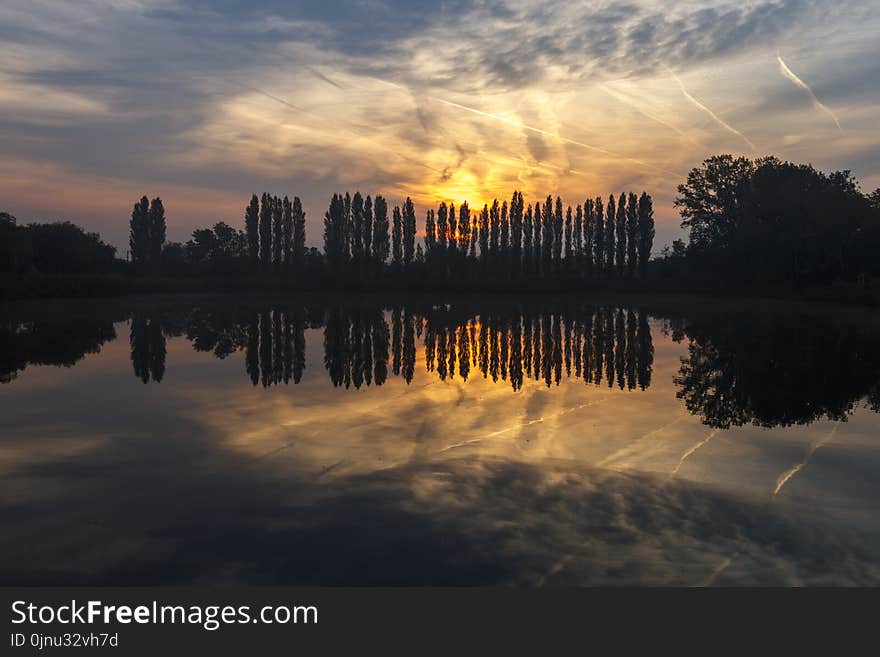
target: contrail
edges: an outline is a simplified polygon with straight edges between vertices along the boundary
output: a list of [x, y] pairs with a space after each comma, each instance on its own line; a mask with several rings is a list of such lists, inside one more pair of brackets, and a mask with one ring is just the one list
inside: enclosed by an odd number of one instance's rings
[[820, 102], [810, 87], [791, 70], [784, 61], [778, 54], [777, 58], [780, 68], [780, 72], [793, 83], [807, 92], [812, 100], [814, 107], [828, 114], [832, 119], [841, 133], [843, 132], [840, 124], [837, 118], [830, 108]]
[[838, 426], [836, 423], [832, 429], [826, 437], [812, 444], [808, 450], [802, 462], [796, 465], [784, 473], [778, 478], [775, 489], [773, 493], [774, 498], [780, 492], [785, 485], [793, 476], [807, 465], [810, 459], [817, 449], [831, 440], [837, 431]]
[[626, 156], [595, 146], [564, 137], [556, 134], [524, 123], [518, 120], [484, 111], [440, 98], [430, 97], [434, 101], [504, 123], [508, 125], [549, 137], [558, 141], [602, 153], [615, 158], [626, 160], [665, 174], [674, 175], [678, 174], [655, 166], [640, 160]]
[[622, 93], [612, 88], [607, 84], [601, 84], [601, 88], [614, 99], [630, 107], [647, 118], [673, 131], [682, 137], [693, 143], [697, 143], [694, 139], [679, 128], [669, 123], [657, 116], [647, 111], [629, 97]]
[[688, 92], [683, 83], [674, 72], [667, 68], [668, 71], [679, 86], [681, 91], [686, 98], [695, 106], [708, 114], [714, 121], [727, 130], [743, 139], [749, 146], [753, 150], [757, 150], [755, 144], [741, 132], [736, 129], [727, 123], [706, 106], [699, 101]]

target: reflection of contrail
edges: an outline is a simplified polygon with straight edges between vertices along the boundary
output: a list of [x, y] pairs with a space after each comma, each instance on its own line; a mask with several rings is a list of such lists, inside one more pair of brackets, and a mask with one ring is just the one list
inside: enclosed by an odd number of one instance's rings
[[841, 125], [832, 110], [819, 101], [809, 85], [799, 78], [785, 63], [781, 56], [777, 55], [777, 59], [780, 67], [780, 72], [793, 83], [807, 92], [812, 100], [814, 107], [828, 114], [835, 123], [839, 131], [842, 132]]
[[756, 146], [741, 132], [734, 128], [719, 117], [710, 109], [699, 101], [688, 92], [683, 83], [673, 71], [667, 69], [679, 86], [684, 96], [695, 106], [705, 112], [715, 121], [721, 126], [727, 130], [743, 139], [749, 146], [752, 150], [756, 150]]
[[701, 441], [695, 444], [682, 455], [678, 463], [670, 475], [675, 476], [679, 471], [685, 460], [689, 457], [701, 447], [707, 443], [718, 433], [718, 429], [714, 429]]
[[831, 440], [837, 431], [838, 426], [836, 423], [826, 437], [812, 444], [805, 455], [803, 461], [782, 474], [778, 479], [773, 494], [774, 498], [780, 492], [785, 485], [793, 476], [807, 465], [810, 459], [817, 449]]
[[432, 100], [466, 111], [522, 129], [546, 136], [561, 142], [577, 146], [605, 154], [615, 158], [631, 161], [644, 167], [671, 175], [678, 175], [673, 172], [665, 170], [640, 160], [626, 156], [595, 146], [560, 136], [556, 134], [524, 123], [518, 120], [484, 111], [440, 98], [433, 97]]

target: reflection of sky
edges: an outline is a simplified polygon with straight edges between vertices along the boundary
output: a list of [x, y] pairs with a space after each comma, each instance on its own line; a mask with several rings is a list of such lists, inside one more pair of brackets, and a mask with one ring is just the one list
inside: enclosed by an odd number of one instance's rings
[[[3, 578], [106, 581], [115, 577], [144, 582], [200, 579], [355, 583], [367, 580], [356, 564], [375, 567], [375, 582], [475, 582], [562, 583], [623, 581], [690, 584], [711, 582], [818, 583], [877, 581], [876, 470], [876, 415], [859, 410], [828, 439], [833, 423], [767, 430], [748, 426], [715, 433], [685, 412], [671, 379], [685, 350], [654, 326], [654, 375], [647, 391], [624, 391], [571, 378], [548, 390], [542, 382], [527, 381], [519, 393], [472, 372], [468, 381], [439, 379], [426, 371], [420, 340], [413, 384], [391, 375], [385, 385], [354, 390], [333, 389], [323, 365], [322, 330], [306, 330], [308, 367], [300, 385], [254, 388], [245, 375], [241, 352], [221, 361], [193, 350], [184, 338], [169, 339], [164, 382], [145, 385], [132, 375], [126, 325], [118, 324], [120, 338], [72, 368], [29, 367], [2, 391], [0, 468], [4, 481]], [[422, 549], [422, 559], [395, 560], [396, 550]], [[773, 495], [784, 475], [801, 466]]]
[[409, 194], [421, 209], [442, 199], [477, 204], [522, 188], [529, 202], [559, 192], [570, 202], [626, 190], [650, 189], [657, 202], [659, 244], [679, 234], [671, 197], [684, 172], [712, 153], [774, 154], [827, 169], [851, 168], [869, 190], [880, 185], [876, 115], [878, 100], [877, 4], [848, 0], [723, 0], [578, 2], [511, 0], [475, 3], [392, 0], [365, 3], [202, 0], [85, 0], [63, 3], [40, 0], [5, 0], [0, 7], [0, 196], [6, 209], [26, 221], [64, 217], [104, 233], [116, 246], [127, 244], [126, 218], [135, 199], [145, 193], [165, 198], [171, 239], [184, 239], [194, 227], [222, 220], [240, 225], [248, 195], [265, 191], [303, 195], [311, 243], [320, 240], [320, 220], [331, 192], [354, 188], [386, 195], [393, 205]]

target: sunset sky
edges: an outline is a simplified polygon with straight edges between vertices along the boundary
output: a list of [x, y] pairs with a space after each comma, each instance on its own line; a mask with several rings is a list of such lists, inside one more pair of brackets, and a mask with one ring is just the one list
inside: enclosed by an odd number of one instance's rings
[[416, 203], [420, 227], [426, 206], [444, 200], [478, 205], [521, 188], [528, 202], [559, 193], [568, 205], [611, 192], [646, 190], [655, 197], [658, 248], [681, 234], [671, 199], [688, 170], [710, 154], [726, 152], [756, 156], [770, 154], [827, 169], [850, 168], [868, 191], [880, 185], [880, 4], [847, 0], [560, 2], [431, 2], [424, 0], [302, 1], [231, 0], [3, 0], [0, 15], [0, 208], [27, 221], [69, 219], [101, 233], [109, 242], [126, 249], [130, 206], [142, 194], [164, 198], [171, 240], [185, 240], [193, 228], [222, 220], [239, 227], [251, 192], [301, 195], [307, 214], [308, 243], [320, 244], [322, 215], [332, 192], [344, 190], [384, 194], [393, 206], [409, 194]]

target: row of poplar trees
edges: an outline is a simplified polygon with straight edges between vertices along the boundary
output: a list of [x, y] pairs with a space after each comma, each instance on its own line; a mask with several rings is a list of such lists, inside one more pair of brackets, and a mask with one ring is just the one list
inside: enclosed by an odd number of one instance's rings
[[166, 226], [164, 206], [161, 200], [158, 196], [151, 201], [144, 195], [138, 202], [134, 204], [130, 222], [130, 236], [129, 241], [131, 261], [139, 265], [155, 265], [159, 263], [166, 238]]
[[414, 264], [423, 265], [430, 276], [438, 278], [461, 278], [467, 276], [487, 276], [498, 278], [600, 277], [645, 275], [655, 236], [652, 198], [645, 191], [639, 196], [631, 192], [609, 197], [605, 204], [601, 196], [564, 209], [561, 197], [547, 196], [545, 201], [526, 206], [521, 192], [514, 191], [510, 203], [496, 201], [473, 214], [465, 201], [457, 210], [453, 204], [440, 203], [438, 210], [428, 209], [425, 218], [424, 250], [416, 242], [417, 224], [413, 201], [408, 197], [402, 207], [395, 206], [392, 213], [390, 243], [387, 204], [383, 197], [334, 194], [324, 220], [325, 259], [330, 269], [337, 274], [351, 273], [374, 275], [380, 272], [390, 253], [392, 271], [407, 272]]
[[281, 198], [263, 192], [261, 199], [254, 193], [245, 213], [245, 231], [247, 246], [247, 257], [253, 269], [265, 272], [278, 272], [302, 269], [305, 256], [305, 214], [299, 197], [295, 196], [292, 201], [286, 196]]

